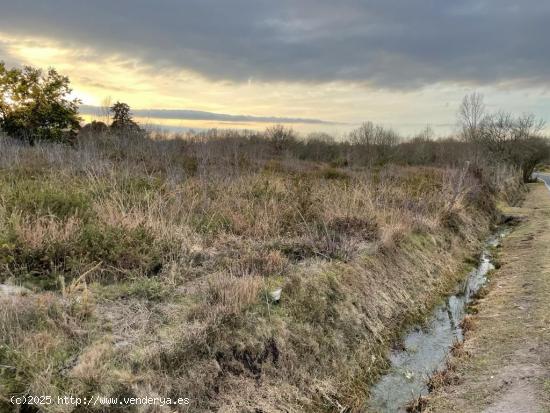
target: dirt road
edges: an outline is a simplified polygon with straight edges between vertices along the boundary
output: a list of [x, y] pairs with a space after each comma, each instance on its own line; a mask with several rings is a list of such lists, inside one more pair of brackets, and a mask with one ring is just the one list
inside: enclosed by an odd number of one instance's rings
[[453, 359], [451, 364], [456, 366], [455, 371], [448, 376], [453, 383], [435, 391], [428, 406], [428, 412], [550, 413], [550, 191], [542, 184], [532, 184], [522, 208], [510, 208], [509, 213], [526, 217], [506, 239], [498, 255], [501, 266], [491, 277], [488, 294], [475, 305], [478, 314], [473, 317], [473, 329], [467, 333], [464, 349], [466, 353]]

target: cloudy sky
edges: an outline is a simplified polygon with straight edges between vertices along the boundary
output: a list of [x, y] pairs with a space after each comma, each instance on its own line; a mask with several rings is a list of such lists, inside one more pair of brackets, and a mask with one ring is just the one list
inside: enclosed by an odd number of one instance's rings
[[175, 127], [222, 127], [263, 128], [273, 122], [288, 123], [305, 133], [316, 129], [342, 134], [362, 121], [371, 120], [410, 134], [430, 124], [441, 134], [452, 133], [456, 120], [456, 110], [464, 94], [475, 90], [484, 94], [489, 108], [533, 113], [550, 121], [550, 57], [547, 40], [550, 36], [550, 2], [535, 0], [341, 0], [93, 0], [0, 0], [0, 59], [11, 65], [30, 64], [43, 67], [53, 66], [71, 78], [75, 91], [86, 106], [83, 112], [94, 112], [93, 106], [100, 106], [106, 97], [128, 102], [143, 121]]

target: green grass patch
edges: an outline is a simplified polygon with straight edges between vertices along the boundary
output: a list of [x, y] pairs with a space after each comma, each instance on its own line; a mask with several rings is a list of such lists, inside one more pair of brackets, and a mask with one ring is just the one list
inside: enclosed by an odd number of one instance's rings
[[96, 283], [89, 287], [93, 290], [95, 296], [108, 300], [113, 300], [131, 298], [136, 298], [155, 302], [164, 301], [167, 297], [171, 296], [171, 287], [167, 285], [165, 280], [156, 278], [139, 277], [135, 279], [107, 285]]
[[59, 277], [63, 276], [67, 281], [78, 276], [91, 265], [101, 262], [101, 270], [102, 278], [106, 281], [134, 276], [154, 276], [162, 270], [164, 256], [169, 247], [166, 242], [155, 239], [149, 230], [141, 226], [132, 229], [109, 226], [93, 221], [84, 225], [69, 239], [62, 241], [53, 240], [38, 247], [32, 247], [17, 239], [11, 242], [0, 243], [0, 261], [7, 264], [10, 269], [9, 273], [16, 275], [18, 280], [30, 286], [51, 290], [59, 288]]
[[63, 221], [73, 216], [81, 218], [87, 218], [92, 215], [91, 206], [91, 199], [87, 194], [72, 187], [65, 186], [61, 183], [31, 179], [26, 179], [8, 183], [7, 187], [2, 191], [5, 197], [5, 202], [6, 210], [8, 214], [18, 211], [25, 215], [38, 216], [52, 215]]

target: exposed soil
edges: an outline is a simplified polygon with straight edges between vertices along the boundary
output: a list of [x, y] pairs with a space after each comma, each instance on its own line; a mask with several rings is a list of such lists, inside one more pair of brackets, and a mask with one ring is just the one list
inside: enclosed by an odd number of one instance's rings
[[463, 355], [453, 359], [457, 377], [452, 384], [436, 390], [431, 397], [426, 411], [433, 412], [537, 413], [550, 411], [550, 208], [550, 193], [543, 184], [533, 184], [522, 208], [513, 208], [506, 212], [527, 217], [505, 241], [499, 254], [501, 267], [492, 275], [488, 294], [476, 304], [472, 330], [467, 333]]

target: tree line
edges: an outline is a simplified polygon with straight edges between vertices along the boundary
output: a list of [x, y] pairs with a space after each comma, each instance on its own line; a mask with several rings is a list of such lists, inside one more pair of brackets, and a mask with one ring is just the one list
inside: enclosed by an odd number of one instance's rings
[[[528, 114], [517, 116], [504, 112], [488, 113], [481, 94], [473, 93], [464, 98], [458, 112], [460, 132], [456, 138], [434, 139], [432, 130], [428, 127], [413, 139], [405, 140], [393, 130], [367, 122], [350, 132], [346, 141], [337, 141], [326, 133], [311, 134], [306, 140], [301, 140], [292, 129], [279, 124], [268, 128], [265, 132], [255, 135], [271, 145], [276, 156], [289, 151], [300, 158], [332, 162], [341, 167], [351, 163], [369, 166], [375, 166], [391, 162], [415, 164], [447, 164], [468, 159], [478, 163], [505, 162], [514, 165], [520, 170], [524, 180], [528, 181], [536, 167], [550, 158], [550, 148], [548, 140], [543, 134], [545, 123]], [[9, 69], [0, 61], [0, 129], [9, 136], [31, 144], [40, 141], [60, 142], [74, 144], [80, 136], [97, 136], [105, 134], [147, 137], [147, 133], [132, 119], [130, 107], [125, 103], [117, 102], [108, 109], [112, 117], [111, 125], [94, 121], [82, 127], [78, 109], [81, 102], [72, 96], [69, 78], [60, 74], [54, 69], [43, 70], [31, 67]]]

